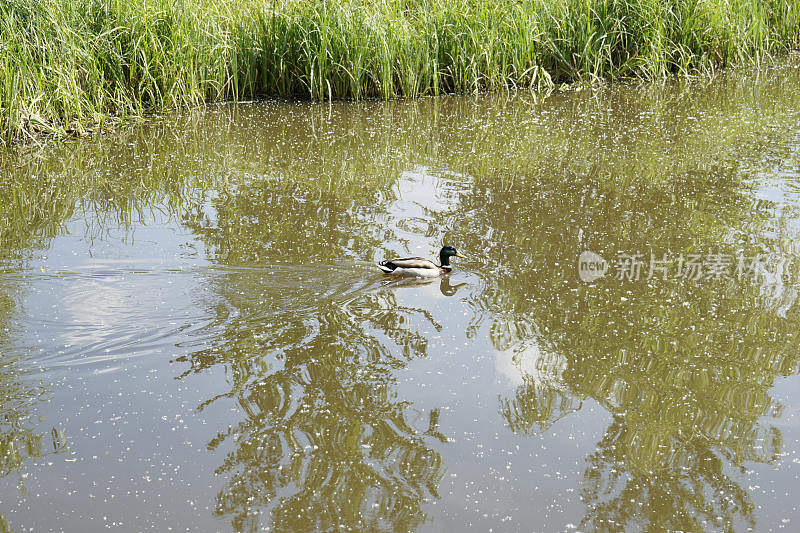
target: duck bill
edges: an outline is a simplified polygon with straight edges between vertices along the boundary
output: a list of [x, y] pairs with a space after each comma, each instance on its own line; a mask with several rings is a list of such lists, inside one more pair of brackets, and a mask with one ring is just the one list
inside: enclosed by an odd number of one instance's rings
[[459, 253], [456, 253], [455, 256], [461, 258], [465, 258], [467, 257]]

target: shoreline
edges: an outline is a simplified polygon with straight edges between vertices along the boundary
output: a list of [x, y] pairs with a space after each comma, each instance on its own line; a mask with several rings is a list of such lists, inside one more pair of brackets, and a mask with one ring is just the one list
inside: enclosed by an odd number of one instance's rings
[[292, 1], [243, 0], [235, 6], [213, 7], [204, 0], [183, 0], [175, 4], [162, 0], [96, 0], [92, 2], [16, 0], [0, 7], [0, 147], [24, 144], [43, 138], [73, 138], [105, 130], [103, 124], [136, 121], [152, 113], [210, 103], [274, 98], [301, 101], [389, 99], [518, 90], [557, 90], [560, 86], [632, 80], [653, 81], [707, 76], [730, 67], [759, 65], [785, 55], [796, 55], [800, 40], [800, 0], [778, 1], [755, 6], [748, 2], [681, 3], [666, 7], [655, 1], [587, 1], [387, 0], [329, 0], [314, 4]]

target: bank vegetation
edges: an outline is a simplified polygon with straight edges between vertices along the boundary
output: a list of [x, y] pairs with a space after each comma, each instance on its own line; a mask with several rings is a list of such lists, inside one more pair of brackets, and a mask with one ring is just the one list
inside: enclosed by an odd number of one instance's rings
[[232, 3], [191, 0], [0, 0], [0, 143], [7, 144], [47, 135], [83, 134], [108, 121], [175, 107], [224, 100], [239, 100], [270, 96], [313, 100], [414, 97], [439, 94], [527, 88], [542, 89], [561, 83], [635, 78], [648, 80], [709, 73], [731, 65], [755, 64], [798, 47], [800, 43], [800, 0], [471, 0], [240, 0]]

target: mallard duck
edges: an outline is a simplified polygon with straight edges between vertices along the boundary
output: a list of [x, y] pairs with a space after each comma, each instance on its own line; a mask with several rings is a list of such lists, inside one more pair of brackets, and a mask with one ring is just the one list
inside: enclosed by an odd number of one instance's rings
[[453, 246], [447, 245], [441, 249], [439, 256], [440, 256], [441, 266], [437, 265], [433, 262], [427, 259], [420, 257], [416, 257], [396, 258], [382, 261], [376, 264], [384, 273], [404, 276], [431, 277], [439, 276], [452, 271], [452, 267], [450, 264], [450, 257], [458, 257], [465, 258]]

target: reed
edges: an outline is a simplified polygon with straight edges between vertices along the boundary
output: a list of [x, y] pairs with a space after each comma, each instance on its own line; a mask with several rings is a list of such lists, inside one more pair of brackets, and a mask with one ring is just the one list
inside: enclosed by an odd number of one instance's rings
[[82, 134], [108, 120], [139, 116], [144, 112], [217, 100], [235, 100], [266, 96], [315, 99], [408, 98], [446, 93], [550, 87], [555, 83], [639, 78], [650, 79], [709, 72], [734, 64], [755, 64], [800, 45], [800, 0], [456, 0], [241, 0], [225, 7], [206, 0], [0, 0], [0, 142], [6, 144], [42, 135]]

